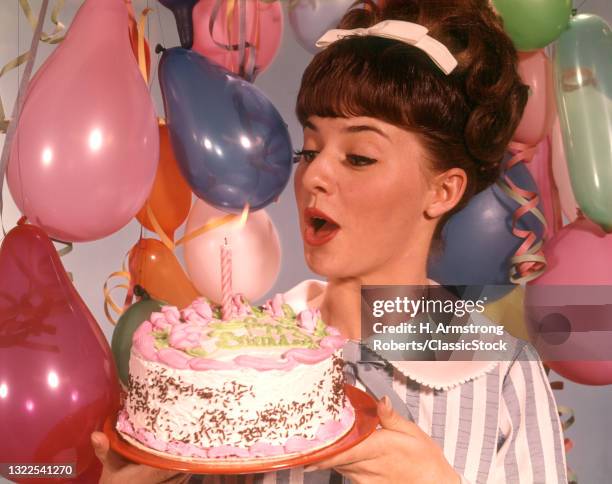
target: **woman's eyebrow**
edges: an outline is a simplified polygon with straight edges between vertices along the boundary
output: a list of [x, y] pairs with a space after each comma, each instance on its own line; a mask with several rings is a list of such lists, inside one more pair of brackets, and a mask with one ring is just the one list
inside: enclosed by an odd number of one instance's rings
[[357, 133], [361, 132], [368, 131], [374, 132], [387, 139], [390, 140], [387, 134], [378, 128], [368, 125], [356, 125], [352, 126], [348, 126], [342, 130], [349, 133]]

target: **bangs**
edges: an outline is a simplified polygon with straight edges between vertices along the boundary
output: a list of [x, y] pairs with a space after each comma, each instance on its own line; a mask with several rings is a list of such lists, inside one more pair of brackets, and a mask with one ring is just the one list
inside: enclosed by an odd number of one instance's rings
[[296, 115], [303, 127], [310, 116], [335, 117], [369, 116], [411, 130], [420, 130], [425, 126], [432, 129], [431, 122], [444, 124], [446, 128], [462, 122], [451, 116], [449, 106], [441, 106], [438, 100], [453, 97], [448, 81], [427, 55], [415, 47], [392, 40], [375, 37], [352, 37], [335, 42], [314, 57], [304, 73], [296, 105]]

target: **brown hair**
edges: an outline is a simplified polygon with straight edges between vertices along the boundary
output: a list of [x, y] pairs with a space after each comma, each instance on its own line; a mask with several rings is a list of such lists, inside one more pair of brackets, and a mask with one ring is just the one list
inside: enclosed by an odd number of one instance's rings
[[490, 6], [488, 0], [384, 0], [381, 8], [371, 0], [359, 0], [343, 17], [338, 27], [345, 29], [368, 27], [386, 19], [403, 20], [421, 24], [428, 28], [430, 36], [443, 43], [459, 62], [451, 74], [445, 75], [422, 50], [403, 42], [371, 36], [352, 36], [336, 41], [315, 56], [304, 72], [296, 106], [297, 117], [303, 126], [309, 116], [334, 117], [363, 116], [375, 117], [418, 134], [428, 153], [432, 167], [441, 171], [454, 167], [461, 167], [467, 173], [468, 183], [462, 201], [440, 221], [433, 239], [438, 239], [444, 223], [451, 214], [461, 209], [473, 195], [492, 184], [499, 175], [502, 158], [521, 117], [528, 95], [528, 87], [523, 85], [517, 71], [517, 55], [512, 42], [503, 30], [501, 20]]

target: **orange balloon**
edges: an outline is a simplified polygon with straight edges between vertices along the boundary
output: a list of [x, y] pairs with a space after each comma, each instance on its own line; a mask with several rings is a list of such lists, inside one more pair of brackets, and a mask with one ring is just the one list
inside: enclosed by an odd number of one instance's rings
[[182, 309], [190, 304], [200, 295], [186, 275], [182, 267], [171, 250], [158, 240], [150, 238], [143, 238], [137, 242], [130, 251], [129, 260], [129, 268], [132, 284], [142, 286], [152, 298], [159, 300]]
[[[189, 214], [191, 203], [191, 189], [181, 174], [172, 150], [167, 125], [159, 125], [160, 151], [160, 158], [155, 181], [147, 202], [163, 231], [169, 238], [173, 239], [174, 231], [182, 224]], [[147, 214], [146, 205], [137, 213], [137, 218], [141, 224], [149, 230], [155, 231], [154, 227]]]

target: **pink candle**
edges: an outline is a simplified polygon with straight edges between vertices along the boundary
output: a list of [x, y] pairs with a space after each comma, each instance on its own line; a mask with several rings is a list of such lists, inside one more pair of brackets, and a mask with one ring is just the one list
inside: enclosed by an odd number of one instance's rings
[[225, 243], [220, 247], [221, 261], [221, 274], [222, 296], [222, 316], [223, 320], [229, 320], [232, 316], [232, 255], [231, 250], [225, 238]]

